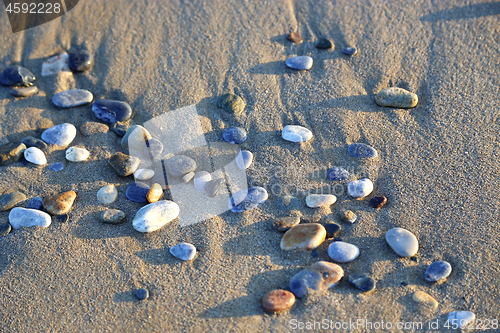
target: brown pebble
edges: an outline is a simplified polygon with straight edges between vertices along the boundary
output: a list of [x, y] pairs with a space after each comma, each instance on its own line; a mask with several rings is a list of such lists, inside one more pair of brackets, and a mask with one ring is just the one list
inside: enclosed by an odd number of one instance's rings
[[80, 130], [81, 132], [84, 136], [88, 136], [99, 133], [104, 133], [108, 132], [109, 128], [106, 124], [104, 124], [96, 122], [86, 122], [80, 126]]
[[422, 291], [418, 291], [413, 294], [412, 299], [417, 303], [419, 303], [420, 311], [426, 313], [430, 312], [434, 312], [438, 307], [439, 304], [433, 297], [426, 293]]
[[148, 192], [147, 191], [146, 198], [149, 203], [158, 202], [156, 201], [160, 200], [164, 193], [161, 185], [157, 183], [153, 184]]
[[302, 37], [299, 33], [295, 32], [291, 32], [287, 37], [288, 40], [294, 43], [301, 43], [303, 42], [303, 38]]
[[281, 241], [280, 248], [285, 251], [296, 250], [311, 250], [317, 248], [325, 240], [326, 236], [326, 232], [325, 228], [321, 225], [316, 223], [312, 223], [308, 224], [300, 224], [292, 228], [285, 233]]
[[262, 304], [264, 308], [267, 312], [279, 312], [284, 311], [290, 309], [294, 305], [295, 299], [294, 294], [289, 291], [279, 289], [277, 290], [273, 290], [268, 293], [264, 296], [262, 300]]
[[279, 231], [285, 232], [292, 228], [300, 223], [301, 218], [297, 216], [298, 217], [284, 217], [276, 218], [275, 222], [273, 224], [273, 228], [277, 229]]
[[54, 215], [60, 215], [68, 213], [70, 211], [74, 201], [76, 198], [76, 192], [72, 191], [65, 192], [45, 197], [43, 201], [43, 207], [50, 213]]
[[32, 87], [14, 88], [9, 92], [13, 95], [17, 97], [28, 97], [33, 95], [37, 93], [38, 92], [38, 88], [35, 86], [30, 86]]

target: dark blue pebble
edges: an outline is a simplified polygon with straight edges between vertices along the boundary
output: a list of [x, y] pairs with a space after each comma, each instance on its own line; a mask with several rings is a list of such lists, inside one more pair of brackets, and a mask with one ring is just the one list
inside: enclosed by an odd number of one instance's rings
[[63, 170], [64, 166], [64, 164], [60, 162], [56, 162], [49, 165], [49, 169], [53, 171], [58, 172], [62, 170]]
[[[244, 189], [237, 192], [232, 196], [229, 203], [229, 207], [232, 212], [241, 212], [252, 209], [262, 204], [266, 201], [268, 197], [268, 193], [264, 188], [260, 187], [251, 187], [253, 188]], [[238, 204], [235, 203], [238, 202]]]
[[37, 210], [41, 209], [43, 203], [43, 199], [40, 197], [33, 197], [27, 204], [27, 208], [33, 209], [37, 209]]
[[129, 127], [127, 125], [117, 122], [115, 123], [113, 123], [110, 127], [111, 130], [120, 137], [123, 137], [126, 133]]
[[27, 148], [31, 147], [35, 147], [38, 148], [43, 151], [46, 152], [48, 147], [46, 143], [43, 140], [39, 139], [29, 136], [27, 136], [20, 142], [23, 143]]
[[355, 55], [357, 53], [357, 49], [354, 47], [346, 47], [341, 51], [345, 54], [351, 56]]
[[18, 85], [31, 85], [32, 82], [35, 81], [35, 77], [30, 71], [23, 67], [19, 66], [12, 66], [5, 69], [0, 76], [0, 84], [7, 86]]
[[425, 278], [427, 281], [434, 282], [438, 281], [447, 277], [451, 274], [452, 268], [450, 264], [448, 262], [444, 261], [437, 261], [430, 264], [425, 273]]
[[12, 228], [10, 224], [8, 223], [3, 223], [5, 224], [0, 224], [0, 236], [4, 236], [10, 233]]
[[243, 128], [237, 127], [229, 127], [224, 130], [222, 134], [224, 141], [235, 144], [240, 144], [246, 141], [247, 139], [247, 133]]
[[405, 282], [401, 282], [402, 287], [403, 286], [407, 286], [409, 284]]
[[350, 177], [350, 175], [348, 171], [343, 168], [339, 167], [333, 167], [328, 170], [327, 175], [328, 178], [333, 181], [341, 181], [348, 180]]
[[359, 289], [365, 292], [371, 291], [371, 290], [375, 289], [376, 285], [376, 281], [365, 274], [350, 274], [348, 277], [349, 284], [350, 283]]
[[322, 49], [328, 49], [333, 47], [333, 44], [329, 39], [325, 38], [321, 38], [316, 45], [317, 48]]
[[83, 71], [90, 68], [92, 66], [93, 62], [93, 55], [86, 51], [80, 51], [78, 52], [71, 52], [67, 55], [69, 55], [68, 63], [69, 61], [69, 66], [72, 70], [77, 71]]
[[320, 290], [320, 285], [323, 281], [322, 276], [317, 272], [309, 270], [304, 270], [294, 275], [289, 284], [290, 290], [297, 298], [301, 298], [307, 295], [309, 288], [316, 290]]
[[92, 110], [95, 116], [99, 119], [105, 122], [110, 123], [114, 123], [120, 121], [125, 121], [129, 119], [132, 114], [132, 110], [130, 106], [126, 103], [121, 101], [100, 99], [94, 102], [92, 106]]
[[360, 143], [354, 143], [348, 146], [348, 153], [354, 157], [365, 158], [374, 158], [378, 156], [378, 154], [376, 150], [370, 146]]
[[387, 198], [384, 196], [375, 196], [377, 197], [373, 197], [369, 202], [370, 205], [374, 208], [380, 208], [386, 204], [387, 202]]
[[163, 150], [163, 144], [159, 140], [152, 138], [146, 143], [146, 147], [144, 149], [145, 154], [151, 158], [153, 159], [155, 158], [159, 158]]
[[319, 253], [315, 248], [311, 253], [311, 257], [314, 258], [318, 257]]
[[141, 288], [136, 291], [136, 297], [141, 300], [145, 300], [149, 298], [149, 293], [147, 289]]
[[126, 192], [126, 198], [130, 200], [139, 203], [143, 203], [148, 202], [146, 196], [150, 188], [146, 185], [147, 184], [134, 182], [135, 183], [130, 184], [127, 189]]
[[281, 210], [291, 210], [298, 209], [300, 205], [300, 202], [298, 198], [290, 195], [286, 195], [281, 197], [280, 197], [277, 202], [277, 208]]
[[64, 223], [68, 222], [69, 218], [69, 215], [67, 214], [61, 214], [63, 215], [58, 215], [54, 216], [54, 218], [55, 222]]
[[341, 230], [341, 226], [337, 224], [333, 223], [327, 223], [329, 224], [325, 224], [324, 227], [326, 231], [327, 235], [327, 238], [333, 238], [337, 236], [340, 232]]

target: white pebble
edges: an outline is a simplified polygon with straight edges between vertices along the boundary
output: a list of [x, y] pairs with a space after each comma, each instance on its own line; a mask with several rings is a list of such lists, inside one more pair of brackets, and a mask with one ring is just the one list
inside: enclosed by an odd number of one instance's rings
[[204, 191], [206, 183], [212, 180], [212, 177], [210, 173], [206, 171], [201, 171], [197, 173], [196, 174], [194, 178], [194, 184], [195, 188], [199, 191]]
[[42, 76], [55, 75], [62, 71], [71, 72], [68, 65], [69, 57], [65, 51], [59, 54], [51, 57], [46, 60], [42, 65]]
[[359, 180], [351, 181], [348, 186], [348, 191], [349, 195], [350, 195], [357, 198], [362, 198], [370, 194], [373, 190], [373, 184], [371, 180], [367, 178], [366, 178]]
[[312, 194], [306, 197], [306, 202], [307, 206], [311, 208], [315, 208], [325, 206], [329, 206], [336, 202], [337, 199], [336, 196], [327, 194], [324, 195], [320, 194]]
[[313, 136], [312, 132], [308, 129], [304, 127], [296, 125], [286, 125], [282, 132], [282, 136], [285, 140], [293, 142], [306, 142], [312, 138]]
[[101, 188], [97, 193], [97, 197], [99, 201], [103, 204], [110, 204], [116, 200], [118, 195], [118, 191], [114, 185], [106, 185]]
[[52, 220], [49, 214], [46, 213], [39, 210], [23, 208], [19, 207], [15, 207], [10, 211], [9, 216], [9, 222], [14, 229], [18, 229], [22, 227], [30, 227], [34, 226], [47, 227], [50, 225]]
[[134, 177], [138, 180], [148, 180], [154, 177], [155, 173], [153, 170], [149, 169], [137, 169], [134, 173]]
[[161, 201], [155, 202], [147, 205], [141, 208], [136, 214], [132, 222], [133, 226], [137, 231], [145, 233], [148, 232], [152, 232], [159, 229], [176, 218], [179, 214], [179, 206], [175, 203], [166, 199]]
[[47, 160], [43, 151], [38, 148], [34, 147], [29, 147], [31, 148], [27, 148], [24, 152], [24, 156], [27, 161], [38, 165], [43, 165], [47, 163]]
[[194, 172], [191, 172], [187, 173], [187, 174], [182, 177], [184, 178], [182, 178], [185, 183], [189, 182], [190, 180], [194, 178], [195, 174]]
[[177, 258], [178, 258], [185, 261], [193, 260], [196, 255], [196, 249], [194, 245], [189, 243], [181, 243], [179, 244], [174, 246], [170, 248], [170, 253]]
[[69, 161], [76, 162], [80, 162], [86, 160], [89, 156], [89, 152], [84, 148], [75, 147], [71, 147], [66, 150], [66, 159]]

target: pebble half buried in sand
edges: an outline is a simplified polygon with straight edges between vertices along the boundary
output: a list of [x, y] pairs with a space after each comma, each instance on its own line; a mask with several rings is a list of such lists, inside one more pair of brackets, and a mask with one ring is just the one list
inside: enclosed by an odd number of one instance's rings
[[24, 152], [24, 156], [27, 161], [38, 165], [43, 165], [47, 163], [47, 160], [43, 151], [35, 147], [29, 147], [31, 148], [27, 148]]
[[273, 228], [277, 230], [282, 232], [286, 232], [300, 223], [300, 217], [296, 216], [297, 217], [282, 217], [276, 218], [274, 223], [273, 224]]
[[296, 125], [287, 125], [282, 131], [282, 136], [285, 140], [293, 142], [306, 142], [310, 140], [313, 136], [313, 133], [308, 129], [304, 127]]
[[313, 208], [324, 207], [329, 206], [335, 203], [337, 199], [335, 195], [323, 194], [311, 194], [306, 197], [306, 205], [311, 208]]
[[343, 268], [336, 264], [324, 261], [319, 261], [308, 268], [297, 273], [290, 281], [289, 288], [297, 298], [302, 298], [312, 291], [324, 291], [337, 285], [342, 278], [344, 274]]
[[60, 215], [68, 213], [71, 209], [75, 199], [77, 195], [74, 191], [68, 191], [57, 194], [48, 196], [43, 199], [43, 206], [50, 214], [55, 215]]
[[9, 222], [13, 229], [18, 229], [24, 227], [30, 227], [34, 226], [47, 227], [50, 225], [52, 220], [49, 214], [46, 213], [39, 210], [16, 207], [10, 211], [9, 216]]
[[388, 244], [396, 253], [402, 257], [409, 257], [413, 256], [417, 253], [418, 249], [418, 241], [415, 235], [414, 235], [409, 231], [402, 228], [397, 227], [391, 229], [387, 232], [385, 237]]
[[42, 133], [41, 138], [44, 141], [49, 144], [55, 144], [62, 147], [68, 146], [72, 142], [76, 136], [77, 132], [75, 126], [69, 123], [65, 123], [57, 125], [47, 129]]
[[1, 73], [0, 78], [0, 84], [7, 86], [20, 85], [31, 86], [33, 81], [37, 78], [27, 69], [23, 67], [19, 66], [12, 66], [7, 68]]
[[243, 112], [246, 105], [245, 101], [239, 96], [236, 95], [231, 93], [227, 93], [218, 97], [217, 101], [217, 105], [219, 108], [223, 108], [226, 112], [234, 114], [239, 114]]
[[136, 214], [132, 222], [133, 226], [137, 231], [145, 233], [148, 232], [152, 232], [159, 229], [179, 216], [179, 206], [175, 203], [171, 201], [167, 200], [163, 200], [153, 203], [149, 204], [140, 209]]
[[375, 289], [376, 287], [376, 281], [367, 275], [365, 274], [350, 274], [348, 277], [348, 281], [357, 288], [363, 291], [364, 292], [368, 292]]
[[277, 290], [273, 290], [268, 293], [263, 297], [262, 302], [263, 307], [265, 311], [270, 312], [276, 312], [278, 313], [290, 309], [294, 305], [295, 301], [295, 295], [289, 291], [278, 289]]
[[352, 143], [348, 148], [348, 152], [351, 156], [361, 158], [375, 158], [378, 156], [378, 152], [372, 147], [368, 145], [361, 143]]
[[170, 248], [170, 253], [175, 257], [182, 260], [187, 261], [193, 260], [197, 253], [196, 248], [193, 244], [183, 242]]
[[287, 67], [297, 70], [308, 70], [312, 67], [313, 63], [313, 59], [311, 57], [307, 56], [297, 56], [286, 59], [285, 63]]
[[92, 106], [92, 110], [95, 116], [99, 119], [105, 122], [110, 123], [114, 123], [128, 120], [132, 115], [132, 109], [128, 103], [115, 100], [111, 100], [101, 99], [95, 101]]
[[280, 248], [285, 251], [298, 250], [311, 250], [316, 248], [323, 243], [326, 237], [326, 232], [325, 228], [321, 225], [316, 223], [311, 223], [309, 224], [300, 224], [295, 226], [286, 232], [282, 238], [280, 245]]
[[53, 96], [52, 100], [55, 105], [62, 108], [67, 108], [79, 106], [83, 105], [88, 104], [93, 101], [93, 96], [91, 92], [81, 89], [70, 89], [72, 90], [63, 91]]
[[231, 211], [236, 213], [245, 211], [253, 209], [262, 204], [268, 199], [268, 193], [264, 188], [260, 187], [252, 187], [247, 189], [243, 189], [233, 194], [229, 201], [228, 206]]
[[287, 37], [288, 40], [294, 43], [298, 44], [303, 42], [303, 38], [302, 37], [299, 33], [295, 32], [291, 32]]
[[373, 184], [371, 180], [367, 178], [366, 178], [359, 180], [351, 181], [348, 186], [348, 194], [356, 198], [362, 198], [370, 194], [373, 190]]
[[426, 293], [422, 291], [416, 291], [412, 296], [413, 301], [419, 304], [421, 312], [431, 312], [435, 311], [438, 307], [439, 304], [433, 297]]
[[65, 155], [67, 160], [73, 162], [80, 162], [86, 160], [89, 156], [89, 151], [88, 151], [84, 148], [75, 147], [71, 147], [66, 150], [66, 151]]
[[350, 262], [357, 258], [360, 252], [358, 247], [352, 244], [340, 241], [337, 241], [330, 244], [328, 248], [328, 255], [332, 260], [337, 262], [344, 263]]
[[390, 87], [382, 90], [376, 95], [375, 100], [378, 105], [383, 106], [393, 107], [400, 108], [411, 108], [415, 107], [418, 103], [418, 96], [414, 93], [408, 91], [404, 89], [396, 87]]

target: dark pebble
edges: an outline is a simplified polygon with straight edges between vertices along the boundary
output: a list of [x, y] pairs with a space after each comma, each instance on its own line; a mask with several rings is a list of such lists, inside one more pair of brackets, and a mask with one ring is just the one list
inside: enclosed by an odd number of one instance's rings
[[384, 196], [376, 196], [378, 197], [374, 197], [369, 201], [370, 205], [374, 208], [380, 208], [386, 204], [387, 202], [387, 198]]
[[326, 237], [328, 238], [332, 238], [337, 237], [341, 230], [341, 226], [337, 224], [333, 223], [329, 223], [324, 225], [327, 235]]
[[78, 52], [71, 52], [67, 55], [69, 55], [69, 66], [72, 70], [77, 71], [83, 71], [88, 69], [92, 66], [93, 62], [93, 55], [86, 51], [80, 51]]
[[294, 43], [301, 43], [303, 42], [303, 38], [302, 37], [299, 33], [295, 32], [291, 32], [287, 37], [288, 40]]
[[353, 285], [364, 292], [367, 292], [375, 289], [376, 287], [376, 281], [365, 274], [352, 274], [348, 276], [348, 281]]
[[4, 236], [10, 233], [12, 228], [11, 229], [11, 225], [8, 223], [4, 223], [6, 224], [0, 224], [0, 236]]
[[60, 214], [62, 215], [58, 215], [54, 216], [54, 220], [55, 222], [64, 223], [68, 222], [69, 218], [69, 215], [67, 214]]
[[401, 282], [402, 287], [403, 286], [407, 286], [409, 284], [405, 282]]
[[240, 144], [246, 141], [247, 139], [247, 133], [243, 128], [237, 127], [228, 127], [222, 132], [222, 136], [224, 140], [225, 141], [234, 144]]
[[378, 156], [378, 152], [372, 147], [365, 144], [359, 143], [354, 143], [350, 145], [349, 144], [348, 150], [349, 154], [354, 157], [365, 158], [374, 158]]
[[317, 258], [319, 255], [319, 253], [317, 249], [314, 249], [311, 253], [311, 257], [313, 258]]
[[239, 114], [243, 112], [246, 105], [244, 101], [241, 97], [231, 93], [227, 93], [218, 97], [217, 101], [217, 105], [219, 108], [223, 108], [226, 112], [234, 114]]
[[328, 179], [334, 181], [339, 181], [348, 180], [350, 177], [350, 175], [348, 171], [343, 168], [339, 167], [333, 167], [328, 170], [327, 175]]
[[155, 158], [159, 158], [163, 150], [163, 144], [159, 140], [152, 138], [146, 142], [146, 146], [144, 149], [145, 154], [149, 156], [149, 157], [153, 159]]
[[334, 241], [337, 242], [341, 242], [344, 240], [340, 238], [334, 238]]
[[140, 159], [134, 156], [131, 156], [118, 152], [111, 156], [111, 157], [108, 161], [109, 165], [115, 170], [118, 175], [125, 177], [130, 175], [137, 170], [140, 162]]
[[411, 256], [413, 257], [410, 257], [410, 260], [418, 263], [419, 262], [419, 258], [415, 256]]
[[322, 49], [329, 49], [333, 47], [333, 44], [329, 39], [323, 38], [321, 39], [320, 39], [316, 45], [317, 48]]
[[39, 139], [29, 136], [28, 136], [24, 138], [23, 138], [21, 142], [28, 148], [30, 147], [34, 147], [38, 148], [44, 152], [45, 153], [47, 153], [48, 149], [48, 146], [43, 140]]
[[1, 73], [0, 78], [0, 84], [7, 86], [20, 85], [31, 86], [33, 81], [37, 78], [27, 69], [23, 67], [19, 66], [12, 66], [7, 68]]
[[53, 171], [58, 172], [62, 170], [63, 170], [64, 166], [64, 164], [60, 162], [56, 162], [49, 165], [49, 169]]
[[353, 56], [357, 54], [357, 49], [354, 47], [346, 47], [341, 51], [345, 54], [351, 56]]
[[41, 209], [43, 201], [44, 200], [40, 197], [35, 197], [31, 199], [30, 200], [27, 204], [27, 208], [32, 209], [37, 209], [37, 210]]
[[127, 199], [139, 203], [147, 203], [147, 194], [150, 188], [146, 184], [134, 182], [127, 187], [126, 194]]
[[149, 293], [147, 289], [141, 288], [136, 291], [136, 297], [141, 300], [145, 300], [149, 298]]
[[126, 133], [129, 128], [130, 127], [126, 125], [119, 122], [117, 122], [110, 125], [111, 132], [112, 131], [120, 137], [123, 137]]
[[92, 106], [92, 110], [95, 116], [99, 119], [105, 122], [110, 123], [115, 123], [121, 121], [125, 121], [129, 119], [132, 115], [132, 110], [129, 104], [121, 101], [101, 99], [94, 102]]
[[0, 148], [0, 165], [3, 166], [19, 161], [23, 155], [26, 148], [26, 146], [22, 143], [7, 143]]
[[3, 196], [0, 200], [0, 211], [5, 211], [10, 209], [14, 207], [18, 204], [22, 202], [27, 199], [25, 195], [18, 191], [14, 191], [16, 192], [13, 192]]

